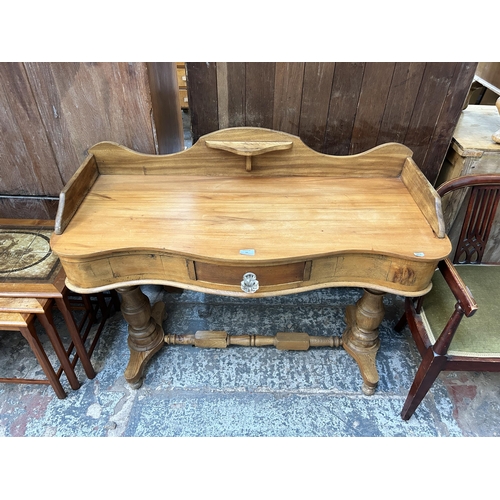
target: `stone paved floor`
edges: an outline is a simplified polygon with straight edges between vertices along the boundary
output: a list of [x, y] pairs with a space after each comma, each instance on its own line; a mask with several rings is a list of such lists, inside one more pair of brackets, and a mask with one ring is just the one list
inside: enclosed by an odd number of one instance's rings
[[[131, 389], [122, 377], [128, 358], [125, 323], [118, 312], [108, 322], [92, 358], [98, 374], [94, 380], [87, 380], [80, 366], [77, 371], [83, 386], [77, 391], [71, 391], [64, 375], [61, 379], [69, 397], [58, 400], [49, 386], [0, 384], [0, 436], [228, 436], [308, 437], [387, 436], [497, 436], [500, 431], [500, 375], [468, 372], [442, 374], [413, 417], [406, 423], [398, 416], [419, 362], [419, 355], [406, 328], [400, 335], [392, 329], [403, 310], [403, 297], [388, 295], [384, 297], [386, 316], [380, 328], [381, 347], [376, 360], [381, 382], [372, 397], [362, 395], [360, 374], [355, 363], [343, 349], [313, 348], [307, 351], [278, 351], [273, 347], [253, 348], [201, 349], [188, 346], [168, 346], [158, 353], [148, 365], [143, 386], [137, 390]], [[347, 288], [325, 289], [294, 295], [261, 299], [238, 299], [186, 291], [181, 294], [166, 293], [162, 287], [150, 286], [142, 288], [153, 301], [166, 300], [168, 315], [163, 328], [170, 333], [193, 333], [198, 330], [225, 330], [232, 334], [275, 334], [280, 331], [303, 331], [313, 335], [341, 334], [345, 326], [343, 314], [346, 305], [357, 301], [361, 291]], [[23, 373], [35, 378], [42, 373], [20, 335], [8, 332], [0, 336], [0, 376], [13, 376]], [[46, 335], [39, 329], [42, 340]]]

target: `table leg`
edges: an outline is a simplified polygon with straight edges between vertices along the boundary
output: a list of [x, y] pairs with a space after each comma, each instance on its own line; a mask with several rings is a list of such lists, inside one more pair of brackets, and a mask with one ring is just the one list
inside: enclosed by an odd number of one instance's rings
[[383, 296], [385, 292], [376, 291], [376, 290], [364, 289], [364, 294], [355, 305], [348, 306], [346, 313], [346, 317], [347, 327], [343, 335], [343, 347], [354, 359], [358, 364], [363, 380], [362, 390], [365, 395], [373, 395], [379, 380], [378, 374], [375, 363], [376, 355], [380, 344], [378, 328], [384, 316]]
[[161, 302], [156, 303], [152, 309], [149, 299], [141, 290], [139, 286], [121, 287], [116, 289], [122, 298], [121, 309], [123, 315], [128, 324], [128, 342], [130, 353], [129, 362], [125, 371], [125, 379], [134, 388], [139, 388], [142, 384], [143, 374], [145, 366], [154, 354], [159, 351], [164, 344], [164, 333], [162, 327], [165, 310], [165, 304]]

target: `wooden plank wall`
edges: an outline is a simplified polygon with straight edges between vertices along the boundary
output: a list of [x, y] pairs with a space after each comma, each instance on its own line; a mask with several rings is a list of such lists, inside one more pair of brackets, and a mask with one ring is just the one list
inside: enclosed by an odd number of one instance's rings
[[385, 142], [400, 142], [413, 149], [415, 161], [432, 183], [436, 180], [474, 76], [477, 63], [429, 63], [321, 62], [205, 63], [187, 63], [188, 89], [194, 141], [205, 134], [221, 128], [240, 126], [257, 126], [280, 130], [297, 135], [310, 147], [320, 152], [337, 155], [356, 154]]
[[183, 149], [183, 139], [181, 111], [178, 107], [178, 91], [176, 83], [175, 63], [156, 63], [149, 65], [145, 63], [20, 63], [0, 63], [0, 218], [30, 218], [51, 219], [55, 217], [59, 193], [87, 155], [88, 148], [100, 141], [111, 140], [144, 153], [175, 152]]
[[479, 77], [481, 79], [481, 83], [487, 84], [486, 86], [499, 96], [500, 94], [500, 62], [479, 62], [476, 71], [476, 77]]

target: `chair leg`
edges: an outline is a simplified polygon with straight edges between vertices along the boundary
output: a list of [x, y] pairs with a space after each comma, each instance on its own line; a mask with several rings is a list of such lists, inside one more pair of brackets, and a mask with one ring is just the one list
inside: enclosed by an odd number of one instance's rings
[[29, 322], [27, 327], [20, 327], [20, 332], [28, 342], [40, 365], [58, 398], [63, 400], [66, 396], [66, 394], [38, 338], [33, 322]]
[[38, 314], [37, 317], [40, 322], [45, 329], [57, 355], [62, 368], [64, 371], [72, 389], [76, 390], [80, 388], [80, 384], [72, 367], [66, 351], [58, 334], [55, 329], [51, 309], [49, 306], [44, 314]]
[[80, 336], [73, 317], [70, 310], [67, 295], [63, 295], [62, 297], [55, 299], [57, 305], [64, 318], [69, 331], [77, 353], [81, 361], [86, 374], [89, 379], [95, 378], [96, 374], [82, 340]]
[[437, 355], [433, 352], [432, 348], [428, 348], [417, 371], [415, 378], [403, 407], [401, 415], [404, 421], [410, 419], [416, 409], [429, 390], [446, 363], [446, 356], [441, 356]]
[[401, 332], [405, 327], [407, 325], [406, 312], [402, 314], [402, 316], [398, 322], [394, 327], [394, 330], [397, 332]]

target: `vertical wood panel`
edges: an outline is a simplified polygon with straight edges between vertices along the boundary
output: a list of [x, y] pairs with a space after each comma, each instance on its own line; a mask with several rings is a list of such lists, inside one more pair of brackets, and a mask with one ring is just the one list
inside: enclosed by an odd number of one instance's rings
[[158, 151], [159, 154], [166, 154], [178, 152], [184, 149], [184, 140], [181, 110], [179, 106], [179, 89], [178, 85], [176, 64], [173, 62], [163, 62], [159, 63], [147, 63], [148, 75], [151, 99]]
[[293, 62], [289, 63], [276, 63], [274, 98], [273, 121], [273, 129], [278, 130], [296, 135], [299, 133], [299, 123], [300, 117], [305, 63], [300, 63]]
[[389, 142], [403, 142], [407, 132], [414, 108], [416, 99], [420, 88], [426, 64], [417, 62], [418, 63], [396, 63], [396, 65], [390, 89], [378, 139], [376, 144], [383, 144]]
[[1, 133], [0, 146], [0, 194], [7, 195], [48, 195], [57, 196], [64, 184], [58, 169], [55, 157], [44, 127], [29, 81], [22, 63], [0, 63], [0, 129]]
[[432, 137], [424, 159], [422, 163], [422, 170], [431, 183], [435, 183], [451, 142], [454, 130], [458, 121], [474, 75], [477, 63], [465, 63], [461, 64], [457, 64], [452, 79], [453, 83], [447, 93]]
[[349, 153], [354, 154], [360, 153], [376, 146], [382, 120], [395, 67], [395, 63], [366, 63], [358, 104], [358, 108], [354, 124]]
[[26, 63], [26, 68], [47, 134], [55, 155], [63, 179], [66, 183], [86, 156], [88, 148], [101, 140], [112, 140], [138, 151], [146, 153], [155, 153], [155, 147], [152, 128], [151, 103], [146, 64], [139, 63]]
[[418, 166], [419, 166], [427, 177], [432, 174], [425, 168], [424, 160], [439, 117], [444, 100], [448, 92], [452, 79], [453, 74], [458, 63], [427, 63], [424, 73], [422, 82], [416, 100], [414, 110], [404, 142], [414, 153], [413, 157]]
[[216, 66], [217, 90], [218, 121], [218, 128], [223, 129], [229, 127], [229, 95], [228, 72], [227, 63], [219, 62]]
[[305, 64], [302, 103], [300, 118], [299, 136], [308, 146], [317, 151], [321, 151], [325, 140], [326, 128], [335, 64], [326, 62], [318, 63], [309, 62]]
[[273, 128], [273, 122], [274, 93], [275, 83], [275, 63], [263, 62], [265, 63], [246, 63], [245, 86], [246, 84], [246, 120], [245, 125], [250, 126], [268, 128]]
[[[243, 97], [242, 84], [232, 86], [229, 62], [225, 70], [226, 89], [219, 94], [224, 96], [224, 109], [227, 116], [226, 122], [231, 126], [231, 99], [238, 103], [237, 109], [244, 109], [245, 125], [280, 129], [299, 135], [307, 145], [323, 153], [341, 155], [360, 152], [386, 142], [401, 142], [413, 150], [415, 160], [430, 179], [434, 179], [444, 157], [443, 152], [458, 118], [456, 110], [464, 87], [468, 88], [472, 80], [466, 63], [305, 63], [302, 84], [300, 83], [301, 63], [245, 63], [245, 93]], [[241, 67], [236, 81], [242, 81]], [[298, 132], [296, 118], [299, 112]]]
[[218, 102], [218, 112], [219, 128], [236, 127], [245, 126], [245, 95], [246, 91], [245, 80], [245, 63], [217, 63], [217, 80]]
[[193, 142], [194, 144], [201, 136], [219, 129], [218, 114], [217, 79], [216, 64], [207, 62], [197, 62], [195, 63], [186, 63], [188, 86], [188, 97], [191, 114]]
[[[476, 75], [482, 79], [496, 89], [500, 89], [500, 62], [478, 62], [476, 69]], [[496, 90], [495, 93], [499, 93]], [[493, 88], [490, 90], [494, 90]]]
[[245, 114], [246, 84], [246, 67], [245, 63], [230, 62], [232, 63], [227, 63], [228, 87], [231, 91], [228, 97], [229, 127], [236, 127], [245, 126], [246, 118]]
[[327, 122], [327, 127], [325, 143], [323, 150], [324, 153], [335, 155], [345, 155], [349, 154], [350, 147], [353, 128], [357, 110], [360, 91], [365, 67], [365, 63], [336, 63], [333, 79], [333, 84]]

